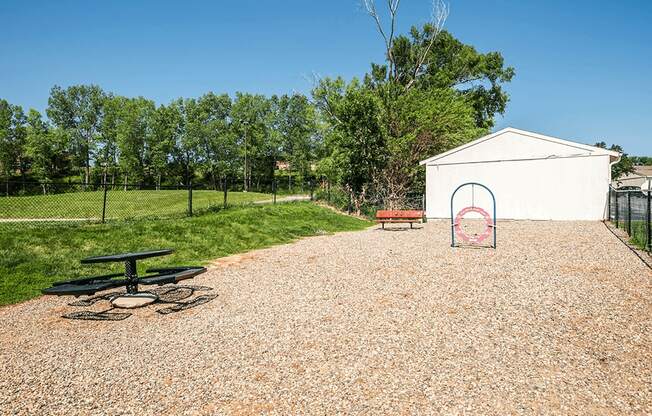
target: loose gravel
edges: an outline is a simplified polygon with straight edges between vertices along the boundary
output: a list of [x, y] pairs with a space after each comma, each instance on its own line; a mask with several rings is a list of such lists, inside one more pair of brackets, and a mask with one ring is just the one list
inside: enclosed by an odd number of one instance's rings
[[196, 278], [193, 284], [211, 286], [219, 296], [211, 302], [183, 312], [160, 316], [153, 305], [136, 311], [128, 320], [114, 322], [70, 321], [59, 316], [76, 310], [67, 298], [43, 297], [0, 309], [0, 414], [305, 414], [649, 414], [652, 410], [652, 272], [600, 222], [499, 222], [497, 249], [450, 248], [449, 223], [435, 220], [416, 230], [382, 231], [378, 229], [309, 238], [294, 243], [216, 261], [210, 272]]

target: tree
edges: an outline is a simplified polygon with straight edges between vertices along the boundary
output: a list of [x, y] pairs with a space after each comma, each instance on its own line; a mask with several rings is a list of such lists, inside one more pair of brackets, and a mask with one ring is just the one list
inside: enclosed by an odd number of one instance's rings
[[270, 102], [263, 96], [237, 92], [231, 113], [232, 130], [236, 137], [237, 144], [240, 149], [240, 156], [242, 161], [243, 181], [244, 190], [247, 191], [251, 186], [252, 173], [257, 170], [266, 171], [265, 161], [269, 166], [269, 150], [266, 146], [266, 140], [270, 138], [269, 129], [271, 114]]
[[167, 109], [167, 113], [170, 118], [167, 127], [174, 136], [174, 144], [171, 156], [174, 164], [180, 168], [178, 177], [184, 185], [188, 186], [194, 177], [194, 169], [198, 159], [197, 150], [194, 146], [187, 133], [187, 121], [186, 107], [183, 99], [179, 98], [168, 105]]
[[170, 159], [174, 153], [175, 145], [179, 141], [180, 127], [182, 120], [182, 116], [174, 105], [167, 106], [161, 105], [155, 110], [153, 122], [150, 149], [150, 164], [157, 190], [160, 189], [164, 173], [172, 176]]
[[652, 157], [646, 156], [631, 156], [630, 158], [633, 164], [637, 166], [652, 166]]
[[25, 123], [25, 118], [22, 107], [11, 104], [5, 100], [0, 99], [0, 167], [5, 178], [5, 191], [8, 196], [9, 190], [9, 181], [17, 169], [23, 178], [27, 167], [27, 160], [24, 153], [25, 138], [26, 134]]
[[274, 114], [274, 120], [272, 130], [277, 136], [274, 146], [279, 149], [284, 158], [289, 164], [287, 180], [291, 182], [292, 172], [296, 172], [304, 177], [308, 175], [315, 160], [315, 153], [317, 145], [317, 129], [315, 109], [304, 95], [294, 94], [290, 96], [286, 95], [279, 97], [273, 96], [271, 100]]
[[357, 213], [360, 213], [362, 205], [366, 202], [367, 192], [373, 180], [387, 163], [386, 135], [383, 119], [382, 105], [378, 96], [372, 91], [364, 87], [355, 79], [347, 86], [341, 78], [334, 80], [326, 79], [312, 92], [317, 105], [328, 119], [332, 127], [326, 134], [326, 146], [329, 150], [329, 154], [321, 164], [331, 167], [336, 182], [343, 185]]
[[[366, 74], [362, 86], [355, 80], [348, 85], [341, 79], [322, 79], [313, 91], [316, 107], [331, 126], [327, 139], [327, 150], [332, 156], [350, 143], [369, 145], [346, 135], [359, 136], [362, 129], [383, 136], [373, 140], [373, 169], [363, 168], [364, 175], [355, 172], [356, 180], [347, 179], [342, 185], [352, 193], [351, 198], [361, 200], [372, 198], [389, 208], [399, 208], [404, 205], [409, 191], [423, 189], [425, 172], [418, 165], [419, 160], [467, 142], [487, 132], [495, 114], [503, 110], [507, 97], [499, 87], [513, 76], [513, 69], [503, 67], [502, 57], [498, 54], [479, 55], [472, 47], [462, 44], [442, 29], [450, 9], [440, 0], [433, 2], [432, 18], [420, 31], [413, 27], [410, 37], [395, 34], [399, 0], [388, 0], [389, 25], [385, 27], [373, 1], [366, 0], [362, 3], [372, 18], [385, 46], [385, 64], [371, 64], [371, 72]], [[357, 91], [357, 98], [375, 96], [374, 105], [361, 105], [361, 101], [351, 101], [351, 91]], [[461, 85], [478, 81], [490, 84], [491, 93], [487, 96], [478, 85], [464, 89]], [[337, 165], [332, 159], [319, 165], [321, 170], [332, 172]], [[353, 117], [358, 125], [353, 129], [347, 123]], [[345, 163], [351, 170], [357, 167]], [[358, 114], [346, 114], [349, 110]], [[344, 179], [341, 171], [337, 176]], [[372, 112], [363, 115], [361, 111]], [[371, 189], [374, 195], [367, 195]]]
[[97, 146], [97, 141], [102, 120], [104, 104], [107, 96], [98, 85], [76, 85], [64, 89], [55, 85], [51, 90], [46, 112], [50, 120], [57, 126], [65, 130], [70, 136], [70, 143], [74, 166], [82, 170], [85, 185], [90, 182], [91, 167]]
[[[389, 2], [390, 30], [384, 30], [373, 0], [364, 0], [365, 8], [373, 19], [386, 47], [386, 64], [372, 64], [372, 69], [365, 79], [368, 84], [377, 88], [385, 87], [385, 93], [399, 94], [413, 88], [418, 88], [426, 90], [434, 88], [443, 89], [452, 88], [465, 97], [475, 110], [475, 119], [478, 127], [487, 128], [492, 127], [495, 114], [503, 114], [509, 97], [502, 89], [502, 84], [511, 81], [514, 75], [514, 68], [505, 67], [502, 55], [497, 52], [479, 53], [472, 46], [463, 44], [442, 28], [449, 14], [449, 7], [441, 0], [433, 1], [432, 18], [419, 30], [416, 26], [411, 28], [409, 37], [404, 35], [394, 36], [394, 30], [399, 2], [395, 0]], [[401, 88], [391, 88], [392, 84]]]
[[66, 141], [67, 137], [60, 129], [52, 129], [42, 118], [41, 114], [36, 110], [30, 109], [27, 118], [26, 141], [25, 152], [30, 161], [30, 172], [42, 181], [42, 189], [44, 194], [47, 192], [46, 183], [51, 181], [60, 174], [63, 169]]
[[425, 176], [423, 168], [419, 165], [419, 161], [470, 141], [486, 133], [486, 129], [476, 126], [474, 109], [468, 102], [451, 89], [432, 88], [427, 90], [413, 89], [400, 96], [392, 106], [396, 111], [384, 116], [391, 119], [387, 141], [387, 163], [381, 174], [375, 180], [379, 200], [389, 209], [401, 208], [408, 193], [413, 189], [422, 190], [425, 186]]
[[196, 100], [187, 100], [186, 104], [187, 122], [187, 134], [199, 158], [200, 169], [210, 178], [213, 188], [217, 189], [218, 178], [230, 172], [232, 167], [229, 162], [235, 155], [235, 140], [230, 131], [229, 117], [232, 103], [229, 96], [225, 94], [219, 95], [208, 93]]
[[[617, 180], [621, 177], [634, 172], [634, 162], [629, 157], [623, 150], [621, 146], [616, 144], [612, 144], [608, 149], [622, 154], [617, 164], [612, 165], [611, 175], [613, 180]], [[594, 146], [601, 148], [607, 149], [607, 144], [603, 141], [597, 142]]]
[[384, 42], [386, 65], [372, 64], [372, 72], [376, 75], [382, 74], [383, 79], [403, 84], [405, 90], [409, 89], [424, 71], [428, 64], [430, 52], [449, 15], [449, 6], [442, 0], [434, 0], [432, 4], [431, 18], [429, 22], [424, 25], [424, 33], [416, 39], [416, 42], [406, 51], [406, 37], [402, 36], [395, 38], [396, 21], [400, 0], [388, 0], [389, 22], [389, 30], [385, 29], [375, 5], [375, 0], [363, 0], [363, 5], [370, 17], [374, 20], [376, 27]]
[[153, 102], [142, 97], [134, 98], [115, 97], [114, 100], [118, 100], [120, 109], [119, 118], [116, 127], [116, 140], [119, 153], [119, 165], [123, 173], [124, 177], [125, 190], [127, 190], [127, 184], [130, 177], [132, 182], [142, 183], [145, 177], [146, 173], [148, 153], [148, 144], [150, 141], [155, 106]]
[[119, 153], [117, 139], [117, 128], [122, 112], [121, 108], [122, 100], [110, 94], [106, 98], [103, 107], [103, 115], [99, 131], [100, 134], [99, 139], [100, 145], [96, 157], [97, 162], [102, 169], [102, 183], [107, 183], [107, 176], [110, 172], [111, 178], [110, 184], [115, 185], [116, 175], [119, 171], [118, 162], [118, 155]]

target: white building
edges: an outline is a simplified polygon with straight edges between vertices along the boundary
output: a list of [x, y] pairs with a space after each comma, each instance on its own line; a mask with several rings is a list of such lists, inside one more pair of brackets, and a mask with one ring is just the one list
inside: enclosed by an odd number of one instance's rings
[[626, 186], [630, 187], [632, 186], [647, 189], [649, 183], [652, 179], [652, 166], [634, 166], [634, 172], [626, 175], [613, 181], [612, 186], [618, 188]]
[[[506, 128], [420, 162], [426, 166], [426, 217], [431, 218], [450, 218], [451, 212], [450, 197], [458, 186], [466, 182], [478, 182], [490, 188], [495, 195], [497, 208], [497, 218], [502, 219], [554, 220], [603, 220], [607, 215], [608, 190], [611, 179], [611, 165], [619, 160], [620, 153], [513, 128]], [[477, 187], [472, 194], [471, 187], [466, 187], [455, 196], [454, 214], [464, 207], [474, 205], [486, 209], [490, 214], [492, 208], [489, 195]]]

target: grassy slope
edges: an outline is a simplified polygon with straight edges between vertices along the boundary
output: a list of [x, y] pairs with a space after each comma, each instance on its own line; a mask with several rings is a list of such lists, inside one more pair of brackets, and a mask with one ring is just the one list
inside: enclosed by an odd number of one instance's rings
[[189, 218], [141, 221], [129, 223], [71, 225], [43, 228], [28, 226], [12, 226], [13, 233], [4, 228], [0, 234], [0, 305], [22, 301], [39, 295], [41, 289], [47, 287], [54, 281], [107, 272], [106, 266], [122, 272], [123, 264], [98, 266], [80, 265], [79, 260], [83, 257], [156, 248], [175, 248], [175, 255], [139, 262], [143, 268], [158, 265], [184, 265], [203, 264], [213, 259], [254, 249], [292, 241], [299, 237], [328, 232], [363, 229], [369, 226], [368, 222], [341, 215], [309, 203], [290, 203], [286, 204], [242, 207]]
[[[103, 192], [99, 191], [46, 195], [14, 197], [0, 197], [0, 218], [100, 218], [102, 213]], [[173, 214], [182, 214], [186, 212], [188, 203], [188, 192], [184, 190], [147, 190], [143, 191], [135, 190], [124, 191], [120, 190], [112, 190], [107, 193], [107, 218], [117, 218], [121, 219], [148, 216], [161, 216]], [[205, 209], [214, 205], [221, 206], [223, 202], [223, 195], [222, 191], [196, 190], [193, 194], [193, 210]], [[273, 195], [251, 192], [246, 193], [238, 192], [229, 192], [228, 197], [228, 204], [236, 204], [271, 199]]]

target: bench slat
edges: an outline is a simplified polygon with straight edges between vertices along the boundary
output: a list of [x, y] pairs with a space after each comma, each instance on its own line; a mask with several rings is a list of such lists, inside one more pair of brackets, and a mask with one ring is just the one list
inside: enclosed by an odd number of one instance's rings
[[376, 214], [376, 219], [419, 219], [423, 217], [423, 211], [417, 210], [379, 210]]

